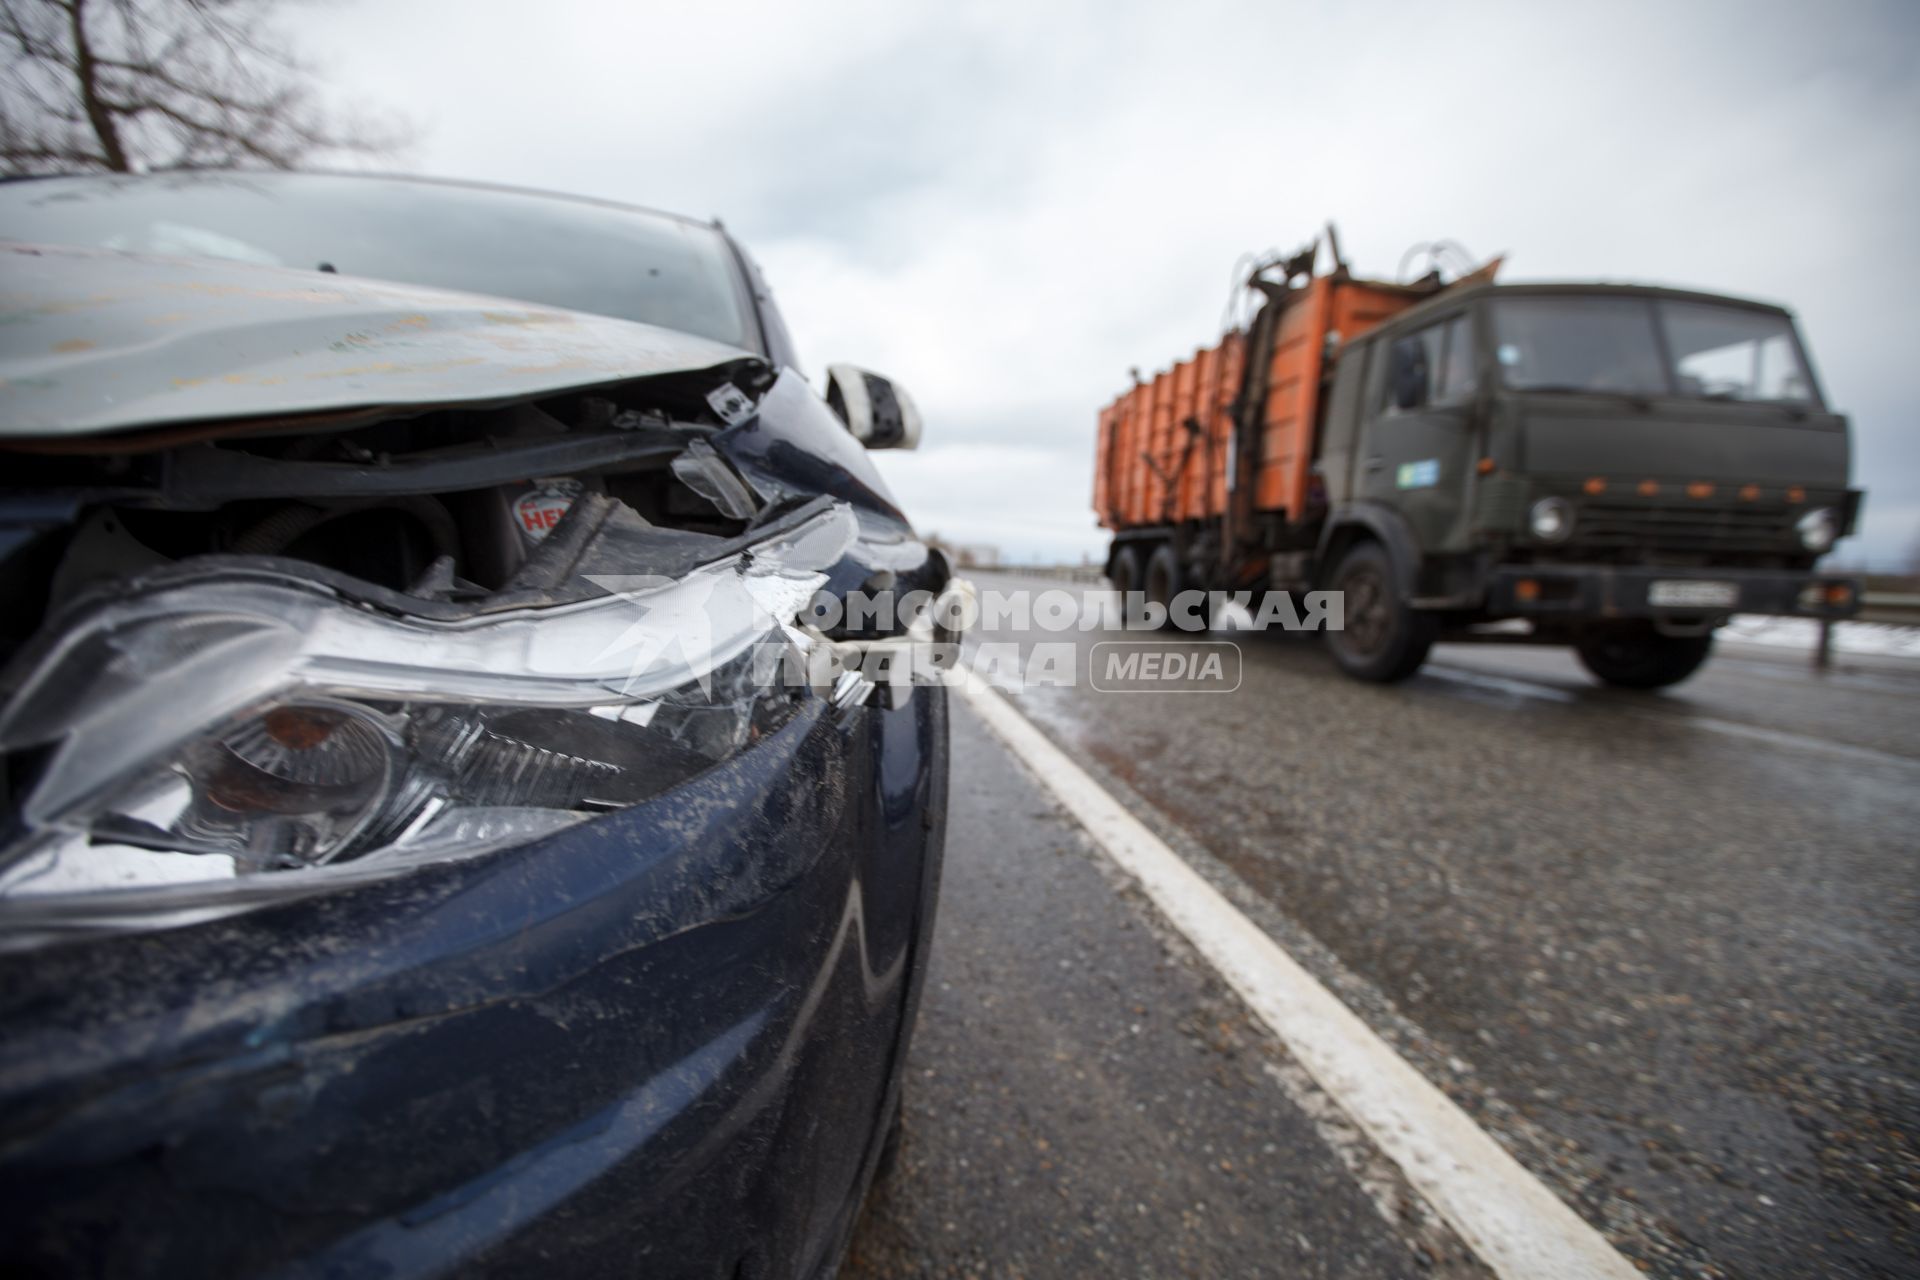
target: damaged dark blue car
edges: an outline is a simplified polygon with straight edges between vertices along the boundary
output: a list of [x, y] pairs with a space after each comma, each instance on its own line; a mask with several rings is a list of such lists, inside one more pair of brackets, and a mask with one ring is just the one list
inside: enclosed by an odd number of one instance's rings
[[[7, 323], [0, 326], [0, 628], [5, 821], [0, 834], [0, 1261], [7, 1274], [813, 1276], [833, 1273], [894, 1128], [940, 878], [947, 791], [946, 691], [910, 655], [950, 648], [966, 588], [911, 530], [864, 451], [916, 442], [918, 414], [887, 379], [835, 365], [825, 399], [806, 385], [759, 272], [721, 228], [645, 211], [508, 190], [357, 176], [208, 174], [25, 180], [0, 186]], [[836, 605], [856, 591], [902, 606], [852, 618]]]

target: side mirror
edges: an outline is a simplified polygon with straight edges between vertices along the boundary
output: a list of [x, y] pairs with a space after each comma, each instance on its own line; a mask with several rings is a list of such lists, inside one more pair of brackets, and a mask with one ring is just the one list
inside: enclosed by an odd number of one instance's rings
[[1418, 336], [1396, 340], [1391, 348], [1390, 373], [1394, 406], [1402, 410], [1416, 408], [1426, 403], [1429, 389], [1429, 373], [1425, 345]]
[[886, 378], [848, 364], [828, 365], [826, 399], [829, 406], [841, 419], [853, 436], [869, 449], [915, 449], [921, 433], [921, 418], [916, 406], [904, 389]]

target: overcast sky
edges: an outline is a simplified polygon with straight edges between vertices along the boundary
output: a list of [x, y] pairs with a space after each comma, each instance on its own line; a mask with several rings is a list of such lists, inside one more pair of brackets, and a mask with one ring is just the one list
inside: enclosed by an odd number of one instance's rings
[[1357, 271], [1391, 276], [1410, 243], [1448, 236], [1481, 256], [1508, 253], [1508, 278], [1590, 278], [1673, 283], [1781, 301], [1798, 312], [1829, 397], [1855, 421], [1854, 481], [1868, 489], [1865, 525], [1848, 558], [1902, 565], [1920, 544], [1920, 332], [1906, 289], [1920, 287], [1920, 5], [1508, 4], [905, 3], [647, 4], [576, 0], [341, 0], [293, 14], [294, 29], [343, 102], [404, 113], [421, 133], [406, 168], [616, 198], [725, 220], [765, 266], [816, 383], [826, 362], [850, 360], [898, 378], [919, 400], [928, 428], [917, 455], [881, 455], [890, 482], [920, 528], [1024, 558], [1075, 559], [1105, 546], [1089, 510], [1094, 417], [1135, 366], [1155, 370], [1216, 339], [1234, 261], [1244, 251], [1297, 247], [1331, 217]]

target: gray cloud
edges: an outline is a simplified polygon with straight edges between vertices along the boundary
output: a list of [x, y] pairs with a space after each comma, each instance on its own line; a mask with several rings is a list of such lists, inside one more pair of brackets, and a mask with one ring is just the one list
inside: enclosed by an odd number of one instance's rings
[[1087, 508], [1094, 415], [1135, 366], [1159, 368], [1216, 336], [1230, 268], [1241, 251], [1297, 244], [1333, 216], [1359, 269], [1388, 275], [1410, 242], [1449, 235], [1483, 254], [1508, 250], [1511, 278], [1649, 279], [1780, 300], [1799, 312], [1831, 399], [1856, 418], [1856, 480], [1869, 488], [1866, 529], [1850, 550], [1884, 564], [1905, 558], [1920, 527], [1920, 389], [1910, 371], [1907, 283], [1920, 278], [1920, 249], [1908, 228], [1920, 191], [1920, 22], [1907, 4], [1482, 6], [1056, 4], [620, 6], [551, 0], [533, 11], [498, 0], [417, 0], [407, 5], [348, 3], [297, 13], [305, 41], [346, 95], [399, 108], [425, 127], [415, 166], [430, 173], [548, 186], [726, 218], [766, 265], [811, 365], [849, 358], [900, 376], [930, 419], [926, 448], [883, 465], [922, 525], [1026, 554], [1073, 555], [1102, 545]]

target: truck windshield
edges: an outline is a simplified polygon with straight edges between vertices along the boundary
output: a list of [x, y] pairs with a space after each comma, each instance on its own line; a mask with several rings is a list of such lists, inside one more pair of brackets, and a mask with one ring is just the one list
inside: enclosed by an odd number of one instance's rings
[[1674, 376], [1679, 395], [1710, 398], [1812, 404], [1813, 392], [1790, 321], [1783, 315], [1705, 303], [1662, 301], [1656, 304], [1674, 362]]
[[1789, 320], [1780, 314], [1715, 303], [1626, 297], [1531, 296], [1498, 299], [1493, 306], [1497, 357], [1505, 384], [1519, 390], [1614, 393], [1808, 404], [1814, 394]]

